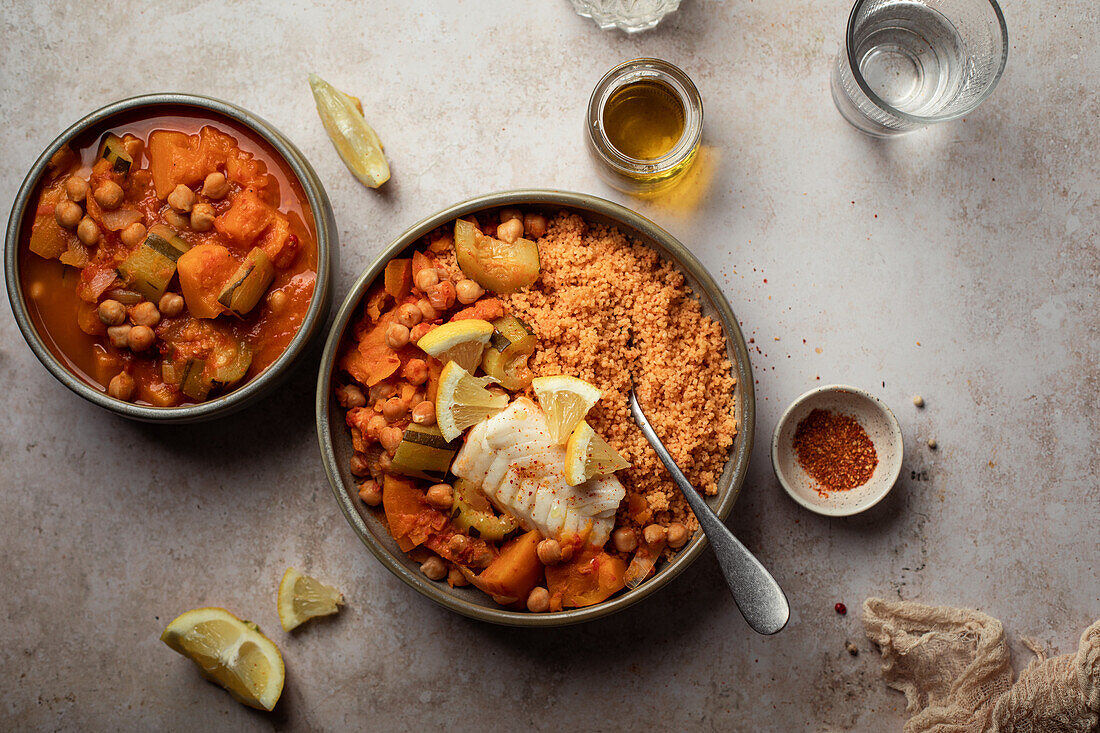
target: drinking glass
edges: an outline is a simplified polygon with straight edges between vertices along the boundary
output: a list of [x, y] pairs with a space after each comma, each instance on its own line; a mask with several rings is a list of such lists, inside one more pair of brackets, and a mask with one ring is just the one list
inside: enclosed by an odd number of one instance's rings
[[834, 102], [845, 119], [860, 130], [876, 137], [887, 137], [915, 130], [932, 123], [956, 119], [973, 110], [993, 92], [1007, 61], [1007, 32], [1002, 13], [995, 0], [856, 0], [849, 19], [844, 47], [839, 51], [832, 71], [831, 90]]

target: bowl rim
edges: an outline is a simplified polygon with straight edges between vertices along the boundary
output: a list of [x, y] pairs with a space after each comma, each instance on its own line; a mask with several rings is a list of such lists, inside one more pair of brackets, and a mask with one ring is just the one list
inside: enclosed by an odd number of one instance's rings
[[329, 430], [331, 394], [336, 354], [349, 323], [364, 293], [381, 273], [387, 261], [433, 229], [466, 214], [505, 206], [534, 205], [557, 206], [600, 215], [643, 233], [667, 249], [677, 267], [691, 275], [707, 295], [722, 322], [724, 333], [738, 360], [733, 372], [742, 387], [739, 434], [742, 438], [736, 445], [729, 488], [720, 496], [715, 511], [724, 520], [732, 508], [746, 478], [754, 440], [756, 404], [751, 364], [743, 333], [726, 297], [700, 262], [677, 239], [645, 217], [621, 205], [593, 195], [548, 189], [515, 189], [481, 195], [450, 206], [417, 222], [389, 243], [355, 281], [335, 315], [324, 347], [319, 368], [316, 398], [317, 434], [328, 483], [345, 517], [370, 552], [399, 579], [434, 602], [467, 617], [501, 625], [528, 627], [557, 627], [585, 622], [621, 611], [660, 590], [682, 572], [704, 552], [708, 542], [701, 532], [648, 582], [606, 601], [589, 607], [537, 614], [474, 605], [446, 591], [412, 570], [376, 540], [363, 521], [343, 485], [334, 450], [333, 436]]
[[[772, 435], [770, 454], [773, 472], [786, 493], [799, 505], [819, 515], [834, 517], [846, 517], [861, 513], [880, 503], [892, 490], [899, 478], [904, 460], [904, 446], [903, 435], [897, 418], [883, 400], [866, 390], [854, 386], [838, 384], [830, 384], [811, 389], [796, 398], [784, 411], [777, 422]], [[795, 492], [786, 480], [780, 470], [778, 457], [780, 436], [784, 428], [797, 408], [818, 394], [845, 392], [871, 403], [887, 421], [891, 438], [897, 449], [897, 459], [889, 482], [884, 484], [885, 488], [877, 494], [871, 496], [865, 503], [847, 507], [830, 507], [810, 502]]]
[[[20, 331], [37, 358], [50, 373], [73, 392], [98, 406], [128, 418], [146, 422], [179, 423], [195, 422], [223, 416], [241, 409], [265, 394], [281, 380], [325, 322], [330, 308], [332, 259], [337, 247], [338, 233], [331, 204], [319, 177], [295, 145], [269, 122], [237, 105], [215, 98], [191, 94], [165, 92], [134, 96], [108, 104], [86, 115], [59, 134], [36, 160], [20, 186], [11, 211], [6, 232], [4, 260], [8, 299]], [[170, 107], [193, 107], [228, 118], [250, 129], [275, 150], [298, 179], [311, 210], [317, 235], [317, 262], [314, 294], [300, 326], [286, 348], [266, 369], [240, 388], [207, 402], [173, 407], [142, 405], [117, 400], [87, 383], [74, 373], [51, 352], [30, 317], [20, 281], [18, 252], [27, 208], [31, 205], [41, 177], [51, 157], [74, 137], [122, 113], [146, 107]]]

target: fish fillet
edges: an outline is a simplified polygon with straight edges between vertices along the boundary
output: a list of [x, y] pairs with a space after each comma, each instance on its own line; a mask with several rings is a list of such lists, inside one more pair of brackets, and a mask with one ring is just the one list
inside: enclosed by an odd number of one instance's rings
[[578, 486], [569, 486], [564, 475], [565, 449], [550, 440], [547, 422], [540, 408], [529, 399], [521, 397], [512, 402], [504, 411], [475, 425], [453, 461], [451, 472], [478, 486], [497, 507], [517, 518], [529, 528], [537, 529], [543, 536], [560, 540], [569, 535], [588, 533], [588, 541], [597, 546], [605, 544], [614, 525], [615, 514], [626, 490], [614, 476], [596, 477]]

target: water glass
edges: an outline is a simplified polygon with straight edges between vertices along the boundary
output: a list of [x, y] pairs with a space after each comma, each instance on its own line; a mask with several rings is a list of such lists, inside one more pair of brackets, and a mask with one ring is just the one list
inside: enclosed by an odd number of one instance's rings
[[991, 94], [1005, 67], [1008, 46], [1006, 25], [996, 0], [857, 0], [849, 19], [844, 47], [839, 52], [832, 72], [831, 93], [838, 110], [853, 126], [870, 135], [886, 137], [911, 131], [933, 123], [955, 119], [969, 113]]

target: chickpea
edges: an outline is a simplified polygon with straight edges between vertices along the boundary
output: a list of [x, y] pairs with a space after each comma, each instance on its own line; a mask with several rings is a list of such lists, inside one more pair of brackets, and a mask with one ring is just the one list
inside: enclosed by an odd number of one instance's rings
[[336, 394], [338, 402], [341, 406], [347, 409], [352, 409], [365, 406], [366, 402], [366, 398], [363, 394], [361, 389], [357, 385], [349, 384], [338, 389]]
[[369, 388], [369, 400], [373, 403], [390, 397], [395, 394], [396, 388], [394, 384], [385, 382], [381, 382]]
[[411, 328], [421, 322], [423, 318], [421, 311], [415, 304], [404, 304], [398, 308], [396, 318], [397, 322], [407, 328]]
[[451, 485], [443, 483], [433, 485], [429, 488], [426, 495], [428, 504], [433, 507], [442, 511], [449, 510], [453, 504], [453, 489]]
[[380, 505], [382, 501], [382, 491], [377, 482], [373, 480], [368, 480], [360, 484], [358, 493], [359, 497], [367, 506], [376, 507]]
[[422, 321], [433, 321], [439, 318], [439, 313], [426, 298], [421, 298], [416, 304], [416, 306], [421, 313]]
[[151, 347], [155, 341], [155, 334], [151, 327], [143, 325], [135, 325], [131, 330], [128, 337], [131, 350], [136, 351], [144, 351]]
[[403, 400], [399, 397], [395, 396], [385, 401], [382, 412], [386, 420], [391, 423], [396, 421], [405, 416], [408, 408]]
[[434, 425], [436, 421], [435, 405], [430, 401], [425, 400], [418, 403], [412, 409], [412, 422], [419, 425]]
[[124, 323], [126, 319], [126, 309], [120, 302], [112, 299], [107, 299], [98, 305], [98, 316], [101, 322], [107, 326], [118, 326]]
[[470, 304], [474, 302], [483, 295], [485, 291], [478, 283], [470, 279], [462, 279], [455, 285], [457, 300], [463, 304]]
[[396, 451], [402, 440], [403, 434], [403, 429], [393, 426], [389, 426], [379, 431], [379, 441], [384, 449], [392, 456]]
[[73, 202], [85, 201], [89, 187], [88, 181], [80, 176], [71, 175], [66, 179], [65, 188], [67, 197]]
[[562, 547], [558, 541], [554, 539], [543, 539], [537, 546], [536, 550], [539, 560], [545, 565], [556, 565], [562, 561]]
[[632, 552], [638, 547], [638, 540], [635, 531], [629, 528], [624, 528], [615, 529], [612, 534], [612, 539], [613, 545], [616, 551], [626, 553]]
[[55, 218], [58, 224], [63, 228], [71, 230], [77, 227], [82, 220], [83, 215], [83, 211], [79, 204], [69, 201], [60, 201], [55, 208]]
[[85, 216], [80, 221], [76, 230], [77, 236], [81, 243], [87, 246], [92, 246], [98, 243], [100, 236], [100, 231], [98, 226], [92, 218]]
[[421, 572], [429, 579], [435, 581], [443, 580], [448, 574], [448, 570], [443, 560], [437, 556], [432, 556], [425, 561], [420, 567]]
[[380, 474], [390, 471], [392, 464], [392, 457], [388, 454], [384, 453], [379, 456], [377, 463], [377, 469]]
[[164, 212], [163, 217], [165, 221], [169, 226], [178, 231], [182, 231], [188, 227], [190, 222], [189, 217], [183, 215], [171, 209]]
[[508, 244], [513, 244], [523, 235], [524, 231], [523, 221], [519, 219], [510, 219], [498, 225], [496, 233], [498, 239]]
[[354, 476], [361, 477], [370, 475], [370, 462], [364, 453], [355, 452], [350, 460], [349, 465], [351, 472]]
[[453, 307], [457, 296], [457, 292], [454, 284], [451, 281], [447, 280], [438, 283], [426, 291], [430, 305], [438, 311], [445, 311]]
[[125, 372], [121, 372], [111, 379], [108, 385], [107, 394], [112, 398], [124, 401], [130, 401], [132, 397], [134, 389], [134, 381], [132, 377]]
[[218, 200], [223, 198], [229, 192], [229, 183], [224, 174], [220, 172], [214, 172], [207, 175], [202, 186], [201, 193], [209, 199]]
[[108, 339], [114, 347], [120, 349], [129, 347], [129, 338], [132, 326], [126, 324], [108, 327], [107, 331]]
[[547, 588], [539, 586], [533, 589], [527, 597], [526, 604], [528, 610], [534, 613], [541, 613], [549, 611], [550, 605], [550, 594]]
[[410, 331], [410, 341], [416, 343], [436, 327], [433, 323], [422, 322], [414, 326]]
[[288, 301], [288, 296], [281, 290], [272, 290], [267, 297], [267, 304], [273, 313], [279, 313], [284, 309]]
[[159, 309], [162, 315], [169, 318], [177, 316], [181, 313], [185, 304], [182, 296], [175, 293], [167, 292], [161, 298], [159, 302]]
[[469, 582], [459, 569], [455, 568], [451, 568], [448, 573], [447, 579], [449, 584], [454, 587], [463, 587], [469, 585]]
[[651, 545], [663, 542], [667, 539], [667, 529], [661, 525], [651, 524], [645, 527], [643, 531], [643, 538], [647, 544]]
[[193, 230], [197, 232], [205, 232], [210, 230], [213, 226], [216, 214], [213, 206], [208, 203], [198, 203], [193, 206], [190, 216], [190, 225]]
[[144, 301], [130, 308], [130, 316], [131, 320], [135, 325], [152, 327], [158, 324], [161, 318], [161, 313], [152, 302]]
[[405, 365], [403, 369], [403, 375], [412, 385], [420, 385], [427, 381], [428, 377], [428, 368], [426, 362], [421, 359], [410, 359]]
[[385, 335], [386, 344], [392, 349], [399, 349], [407, 345], [410, 339], [410, 329], [399, 323], [391, 323], [387, 328]]
[[416, 288], [425, 292], [430, 288], [438, 284], [439, 280], [438, 274], [434, 268], [424, 267], [415, 275], [414, 282]]
[[371, 416], [366, 425], [366, 436], [374, 440], [378, 440], [382, 430], [389, 426], [384, 416], [376, 414]]
[[499, 213], [499, 217], [502, 224], [511, 220], [520, 220], [522, 223], [523, 215], [517, 208], [504, 208]]
[[180, 183], [169, 194], [167, 198], [167, 203], [176, 211], [182, 213], [190, 213], [196, 201], [195, 193], [187, 185]]
[[110, 180], [106, 180], [98, 185], [93, 194], [96, 201], [102, 208], [109, 210], [115, 209], [121, 204], [124, 197], [124, 192], [120, 185]]
[[455, 534], [449, 539], [448, 544], [451, 550], [456, 553], [460, 553], [466, 549], [469, 543], [469, 538], [463, 534]]
[[670, 548], [677, 549], [684, 546], [690, 537], [690, 533], [684, 524], [678, 522], [674, 522], [668, 525], [667, 532], [667, 541]]
[[41, 299], [46, 294], [46, 285], [40, 281], [35, 281], [30, 286], [28, 291], [31, 298], [36, 301]]
[[540, 214], [527, 214], [524, 218], [524, 228], [526, 235], [529, 239], [537, 240], [546, 234], [547, 226], [547, 221], [546, 217]]
[[136, 222], [123, 229], [120, 233], [120, 238], [123, 243], [128, 246], [133, 247], [139, 244], [145, 239], [147, 232], [146, 228], [141, 222]]

